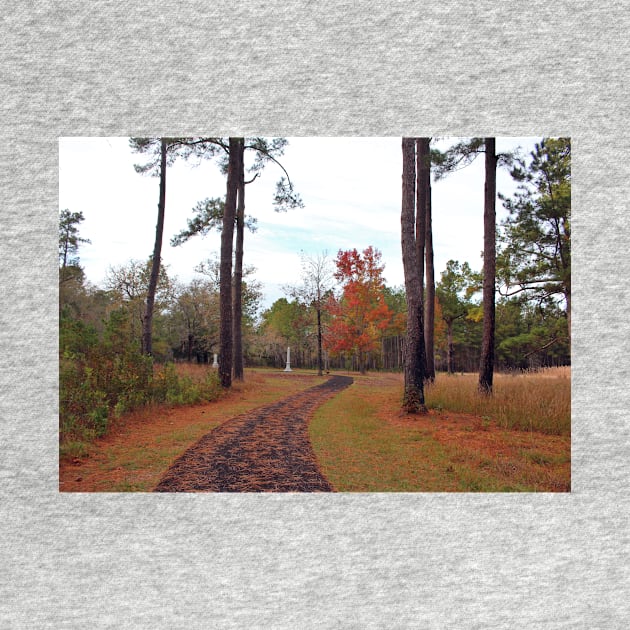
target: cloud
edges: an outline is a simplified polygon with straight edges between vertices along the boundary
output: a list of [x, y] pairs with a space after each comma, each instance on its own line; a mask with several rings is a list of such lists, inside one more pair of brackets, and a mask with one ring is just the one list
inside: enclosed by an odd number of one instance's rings
[[[277, 180], [285, 173], [273, 163], [246, 190], [246, 213], [258, 218], [258, 232], [245, 234], [245, 262], [258, 268], [256, 278], [269, 287], [268, 294], [277, 295], [282, 285], [300, 282], [300, 250], [312, 256], [327, 250], [333, 259], [339, 249], [375, 247], [382, 251], [388, 284], [403, 284], [400, 244], [400, 203], [401, 193], [400, 138], [291, 138], [281, 160], [306, 206], [283, 213], [275, 212], [272, 201]], [[91, 239], [92, 244], [82, 246], [79, 253], [89, 279], [100, 284], [108, 267], [134, 259], [147, 260], [153, 249], [159, 187], [158, 179], [139, 175], [132, 166], [143, 159], [130, 152], [127, 138], [69, 138], [60, 140], [59, 207], [83, 212], [86, 220], [80, 227], [82, 237]], [[433, 185], [433, 214], [436, 279], [450, 258], [469, 262], [475, 270], [481, 267], [479, 254], [483, 248], [483, 159], [479, 158], [470, 166]], [[168, 169], [163, 259], [171, 274], [186, 282], [193, 278], [195, 265], [220, 251], [220, 234], [194, 238], [177, 249], [169, 246], [170, 237], [184, 228], [195, 204], [204, 198], [225, 196], [225, 179], [215, 164], [205, 162], [194, 168], [180, 161]], [[533, 139], [498, 139], [498, 151], [519, 143], [531, 150]], [[507, 172], [498, 172], [498, 189], [509, 192], [515, 188]], [[500, 203], [496, 204], [499, 216], [504, 214]]]

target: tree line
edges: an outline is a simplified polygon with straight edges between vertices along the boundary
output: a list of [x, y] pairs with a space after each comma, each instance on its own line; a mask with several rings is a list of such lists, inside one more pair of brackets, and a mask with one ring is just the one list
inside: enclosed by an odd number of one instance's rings
[[[245, 187], [253, 183], [270, 164], [282, 172], [272, 201], [278, 211], [303, 205], [280, 159], [288, 142], [281, 138], [131, 138], [130, 149], [147, 160], [135, 170], [159, 178], [155, 243], [150, 257], [109, 270], [103, 288], [87, 283], [78, 255], [79, 246], [90, 241], [79, 235], [83, 212], [66, 209], [60, 212], [59, 243], [60, 277], [60, 356], [67, 366], [86, 356], [88, 346], [116, 348], [122, 361], [109, 354], [105, 363], [150, 376], [147, 364], [175, 360], [210, 362], [214, 353], [220, 356], [218, 379], [224, 389], [243, 376], [243, 365], [281, 365], [288, 345], [296, 365], [316, 368], [321, 375], [325, 369], [402, 369], [405, 374], [405, 408], [411, 411], [423, 410], [425, 384], [434, 380], [436, 368], [448, 372], [478, 368], [480, 392], [491, 393], [494, 368], [516, 369], [538, 365], [564, 364], [570, 362], [570, 140], [563, 138], [544, 138], [529, 156], [496, 154], [494, 138], [465, 139], [440, 152], [431, 138], [403, 138], [401, 232], [405, 287], [386, 287], [383, 278], [384, 263], [377, 247], [339, 251], [333, 260], [325, 251], [316, 256], [302, 255], [302, 284], [285, 288], [286, 296], [261, 313], [262, 286], [255, 280], [255, 268], [244, 263], [244, 230], [256, 230], [256, 217], [245, 215]], [[483, 268], [477, 272], [466, 262], [450, 260], [436, 281], [433, 258], [431, 183], [465, 166], [484, 153], [486, 164]], [[199, 262], [198, 277], [185, 285], [172, 278], [161, 261], [168, 167], [176, 160], [212, 160], [226, 176], [226, 196], [199, 200], [182, 231], [171, 238], [171, 246], [178, 246], [213, 229], [221, 232], [220, 255]], [[496, 168], [508, 167], [519, 188], [513, 196], [498, 195], [509, 215], [498, 225], [496, 221]], [[79, 380], [93, 377], [100, 365], [84, 363]]]

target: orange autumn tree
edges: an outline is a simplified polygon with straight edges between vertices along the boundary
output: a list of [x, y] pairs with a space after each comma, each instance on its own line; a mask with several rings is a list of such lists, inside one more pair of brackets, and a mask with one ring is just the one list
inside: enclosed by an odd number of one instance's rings
[[379, 349], [383, 333], [390, 325], [393, 314], [385, 302], [384, 281], [382, 275], [385, 266], [381, 263], [381, 253], [371, 246], [360, 253], [356, 250], [339, 251], [335, 262], [337, 269], [334, 276], [342, 284], [342, 293], [340, 297], [331, 296], [326, 308], [332, 318], [325, 338], [325, 346], [333, 355], [351, 354], [357, 357], [360, 373], [365, 373], [369, 354]]

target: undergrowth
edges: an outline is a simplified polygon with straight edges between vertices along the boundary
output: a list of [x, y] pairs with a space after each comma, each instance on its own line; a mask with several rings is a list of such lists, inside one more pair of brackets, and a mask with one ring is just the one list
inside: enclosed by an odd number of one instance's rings
[[112, 419], [140, 407], [153, 404], [186, 405], [218, 399], [222, 392], [218, 376], [214, 370], [209, 369], [200, 377], [179, 374], [174, 363], [154, 367], [151, 358], [139, 355], [134, 356], [104, 357], [68, 356], [62, 357], [60, 364], [60, 441], [61, 455], [81, 457], [84, 453], [86, 443], [106, 434]]

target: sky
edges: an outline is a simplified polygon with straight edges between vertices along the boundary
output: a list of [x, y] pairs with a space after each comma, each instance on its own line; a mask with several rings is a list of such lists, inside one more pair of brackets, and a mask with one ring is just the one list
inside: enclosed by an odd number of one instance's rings
[[[400, 236], [402, 152], [400, 138], [290, 138], [281, 161], [303, 201], [304, 208], [277, 213], [272, 204], [276, 182], [284, 173], [273, 163], [246, 190], [246, 214], [257, 217], [257, 231], [245, 233], [244, 264], [256, 267], [254, 276], [263, 286], [263, 308], [269, 307], [276, 299], [286, 296], [281, 287], [301, 284], [301, 252], [313, 257], [326, 251], [332, 260], [340, 250], [372, 246], [381, 251], [386, 283], [392, 287], [404, 285]], [[59, 138], [59, 210], [81, 211], [86, 219], [80, 224], [80, 236], [92, 242], [80, 246], [79, 257], [89, 282], [102, 287], [108, 270], [132, 260], [146, 260], [153, 251], [160, 179], [136, 173], [132, 165], [144, 162], [144, 156], [130, 152], [128, 138]], [[474, 270], [481, 270], [483, 231], [484, 159], [481, 155], [469, 166], [432, 185], [433, 231], [436, 282], [450, 259], [468, 262]], [[195, 236], [180, 247], [171, 247], [170, 238], [184, 228], [197, 202], [206, 198], [225, 196], [226, 180], [214, 162], [203, 162], [199, 165], [178, 161], [167, 170], [165, 226], [162, 257], [169, 276], [186, 283], [198, 276], [193, 270], [199, 263], [219, 255], [220, 235]], [[497, 138], [497, 152], [520, 148], [527, 155], [541, 138]], [[509, 195], [517, 188], [508, 173], [500, 168], [497, 174], [497, 191]], [[501, 203], [497, 200], [498, 221], [506, 215]], [[438, 146], [447, 147], [458, 139], [443, 139]]]

